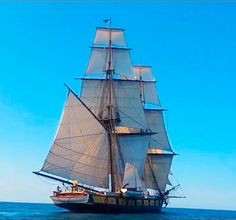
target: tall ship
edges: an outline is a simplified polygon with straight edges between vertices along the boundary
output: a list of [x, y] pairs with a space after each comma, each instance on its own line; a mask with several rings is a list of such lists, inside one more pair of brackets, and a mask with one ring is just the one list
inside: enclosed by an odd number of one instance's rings
[[75, 212], [115, 212], [120, 213], [159, 212], [163, 206], [167, 205], [171, 193], [179, 186], [172, 186], [169, 179], [171, 165], [174, 153], [170, 144], [165, 127], [163, 114], [165, 110], [161, 107], [156, 87], [156, 81], [151, 66], [141, 65], [133, 65], [131, 61], [130, 49], [127, 45], [123, 29], [108, 27], [98, 27], [91, 48], [91, 55], [84, 75], [78, 79], [82, 80], [80, 94], [75, 93], [67, 84], [68, 93], [53, 143], [40, 171], [33, 173], [61, 182], [63, 186], [58, 186], [51, 197], [55, 205]]

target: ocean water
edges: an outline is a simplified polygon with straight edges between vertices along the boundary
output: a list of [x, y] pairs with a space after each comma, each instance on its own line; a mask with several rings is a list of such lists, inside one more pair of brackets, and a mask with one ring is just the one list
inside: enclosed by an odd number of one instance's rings
[[0, 220], [101, 220], [125, 220], [123, 219], [132, 220], [236, 220], [236, 211], [209, 210], [199, 209], [191, 209], [169, 208], [164, 208], [161, 213], [153, 214], [84, 214], [72, 213], [59, 208], [51, 204], [44, 204], [22, 203], [14, 203], [0, 202]]

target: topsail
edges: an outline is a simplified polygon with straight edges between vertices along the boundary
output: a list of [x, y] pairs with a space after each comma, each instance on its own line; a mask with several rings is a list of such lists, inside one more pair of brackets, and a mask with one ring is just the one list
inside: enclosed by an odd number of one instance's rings
[[[95, 39], [92, 46], [91, 53], [88, 65], [86, 71], [86, 75], [95, 74], [105, 74], [109, 67], [109, 62], [111, 62], [110, 67], [114, 72], [122, 77], [127, 78], [133, 78], [132, 64], [130, 54], [130, 48], [127, 47], [127, 45], [124, 34], [124, 30], [122, 29], [98, 28], [97, 27]], [[109, 52], [111, 54], [111, 58], [110, 56]]]

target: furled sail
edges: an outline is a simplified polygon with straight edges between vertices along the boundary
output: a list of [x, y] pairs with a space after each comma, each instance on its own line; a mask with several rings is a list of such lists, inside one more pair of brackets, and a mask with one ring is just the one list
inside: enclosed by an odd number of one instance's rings
[[159, 190], [164, 193], [167, 184], [169, 184], [168, 176], [173, 157], [173, 154], [148, 154], [145, 164], [145, 173], [144, 178], [145, 184], [147, 188]]
[[70, 91], [67, 98], [62, 116], [56, 135], [55, 139], [49, 152], [42, 168], [42, 171], [58, 176], [72, 180], [76, 180], [84, 184], [100, 187], [108, 188], [108, 184], [109, 164], [108, 160], [109, 144], [107, 131], [105, 129], [91, 112], [87, 108], [74, 93]]
[[126, 163], [125, 166], [125, 170], [123, 180], [123, 186], [126, 185], [128, 186], [125, 188], [138, 188], [143, 187], [143, 185], [139, 177], [136, 166], [132, 164], [128, 163]]
[[163, 115], [163, 111], [162, 110], [150, 109], [146, 109], [145, 112], [146, 121], [153, 132], [157, 132], [156, 134], [152, 136], [150, 144], [151, 149], [152, 148], [156, 148], [164, 150], [171, 151], [172, 153], [172, 149], [168, 139], [167, 133], [165, 127]]

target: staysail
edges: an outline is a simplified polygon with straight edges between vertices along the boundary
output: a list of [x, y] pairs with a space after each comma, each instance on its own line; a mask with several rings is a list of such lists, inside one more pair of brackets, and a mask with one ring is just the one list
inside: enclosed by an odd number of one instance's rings
[[73, 92], [69, 91], [60, 123], [56, 135], [55, 139], [45, 161], [41, 170], [48, 173], [71, 180], [76, 180], [81, 183], [93, 186], [108, 188], [108, 175], [109, 171], [108, 160], [108, 152], [109, 147], [107, 131], [96, 118], [78, 98]]

